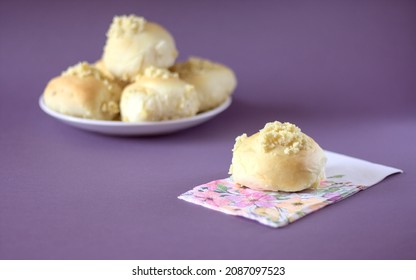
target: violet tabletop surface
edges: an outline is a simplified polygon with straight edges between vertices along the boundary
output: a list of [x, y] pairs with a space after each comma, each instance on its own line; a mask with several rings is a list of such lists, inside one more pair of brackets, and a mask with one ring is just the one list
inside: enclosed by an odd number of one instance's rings
[[[124, 1], [0, 1], [0, 259], [416, 259], [416, 253], [416, 108], [416, 1]], [[166, 27], [175, 37], [181, 61], [193, 54], [223, 63], [235, 70], [239, 83], [230, 108], [209, 122], [179, 133], [152, 137], [112, 137], [81, 131], [54, 120], [39, 109], [38, 100], [48, 80], [82, 60], [93, 62], [100, 58], [107, 29], [114, 15], [131, 14], [141, 15]], [[280, 229], [273, 229], [243, 218], [230, 216], [179, 200], [177, 196], [198, 185], [227, 176], [235, 137], [244, 133], [252, 134], [273, 120], [294, 122], [325, 149], [403, 169], [405, 174], [392, 176], [373, 187]]]

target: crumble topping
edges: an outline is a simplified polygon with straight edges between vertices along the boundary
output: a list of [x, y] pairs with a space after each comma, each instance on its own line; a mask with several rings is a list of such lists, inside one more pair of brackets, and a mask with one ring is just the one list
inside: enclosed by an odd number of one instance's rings
[[107, 34], [107, 37], [119, 37], [127, 33], [134, 34], [140, 33], [144, 28], [147, 21], [142, 17], [139, 17], [135, 15], [125, 15], [121, 16], [116, 16], [114, 17]]
[[308, 149], [308, 147], [305, 135], [301, 132], [300, 128], [295, 125], [288, 122], [283, 123], [276, 121], [265, 124], [264, 128], [260, 130], [259, 138], [264, 151], [268, 152], [279, 146], [283, 147], [284, 154], [295, 154], [302, 150]]
[[108, 90], [112, 92], [114, 88], [112, 84], [107, 77], [103, 74], [96, 68], [90, 64], [84, 61], [82, 61], [73, 66], [71, 66], [66, 70], [62, 72], [62, 76], [74, 76], [79, 78], [83, 78], [92, 77], [102, 82]]
[[144, 71], [142, 75], [137, 75], [139, 76], [135, 79], [142, 77], [154, 78], [169, 79], [171, 78], [178, 79], [179, 77], [177, 73], [170, 72], [169, 70], [155, 67], [153, 66], [148, 66]]

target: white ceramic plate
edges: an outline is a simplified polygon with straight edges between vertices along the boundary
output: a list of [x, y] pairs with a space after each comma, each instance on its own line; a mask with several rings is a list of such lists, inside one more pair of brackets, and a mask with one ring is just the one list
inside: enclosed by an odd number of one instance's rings
[[219, 114], [228, 108], [232, 101], [231, 96], [220, 106], [210, 111], [204, 112], [192, 117], [173, 120], [154, 122], [146, 122], [130, 123], [118, 121], [108, 121], [84, 119], [61, 114], [50, 109], [46, 106], [41, 95], [39, 102], [39, 106], [43, 111], [52, 117], [71, 126], [81, 129], [93, 132], [111, 135], [139, 136], [165, 134], [193, 127], [205, 122]]

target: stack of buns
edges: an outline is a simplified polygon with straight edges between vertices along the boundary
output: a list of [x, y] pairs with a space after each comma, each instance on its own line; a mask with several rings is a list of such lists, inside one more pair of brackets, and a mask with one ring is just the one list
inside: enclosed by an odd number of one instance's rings
[[115, 16], [107, 33], [107, 38], [102, 58], [93, 64], [82, 62], [70, 67], [59, 76], [54, 78], [47, 84], [43, 96], [46, 106], [57, 112], [75, 117], [100, 120], [119, 120], [127, 122], [159, 121], [190, 117], [221, 105], [235, 90], [237, 83], [234, 72], [224, 65], [200, 58], [192, 57], [187, 61], [175, 64], [178, 53], [174, 39], [170, 33], [160, 25], [134, 15], [127, 16]]

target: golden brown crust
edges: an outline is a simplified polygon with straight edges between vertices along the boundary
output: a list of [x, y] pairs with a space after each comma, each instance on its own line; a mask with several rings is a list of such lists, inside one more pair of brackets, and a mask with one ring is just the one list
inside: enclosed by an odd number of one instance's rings
[[43, 96], [45, 103], [49, 108], [60, 113], [76, 117], [101, 120], [114, 120], [119, 114], [119, 102], [121, 91], [120, 87], [115, 83], [107, 79], [96, 69], [89, 65], [82, 64], [78, 64], [66, 70], [61, 76], [53, 78], [46, 86]]
[[200, 112], [212, 109], [220, 105], [232, 94], [236, 87], [237, 81], [234, 72], [229, 68], [222, 64], [213, 62], [205, 59], [195, 57], [191, 57], [190, 59], [184, 62], [175, 64], [171, 69], [175, 72], [179, 74], [180, 78], [196, 87], [200, 103]]
[[175, 60], [178, 55], [174, 39], [168, 31], [158, 24], [147, 21], [143, 18], [131, 15], [132, 16], [123, 16], [115, 17], [107, 34], [107, 39], [103, 55], [103, 60], [108, 70], [116, 77], [124, 81], [133, 82], [134, 77], [148, 67], [153, 66], [161, 68], [167, 68], [173, 65]]

